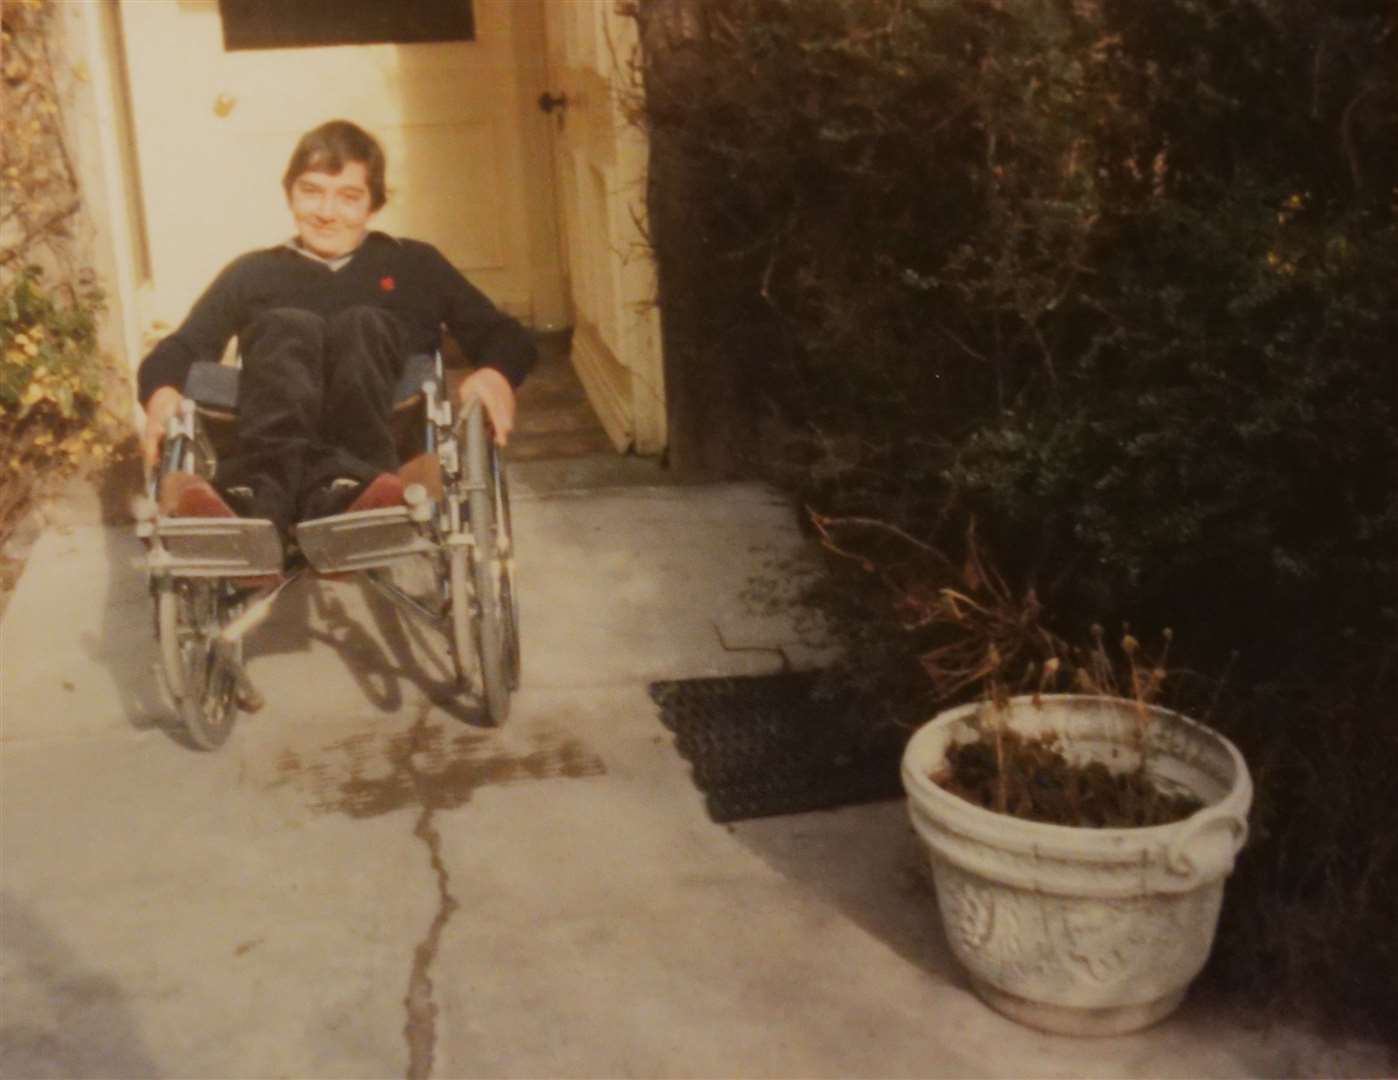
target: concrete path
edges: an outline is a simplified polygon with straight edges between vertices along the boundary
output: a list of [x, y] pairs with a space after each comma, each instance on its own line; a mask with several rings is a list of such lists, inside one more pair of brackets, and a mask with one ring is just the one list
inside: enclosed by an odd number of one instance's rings
[[518, 469], [515, 504], [526, 656], [524, 682], [508, 727], [491, 731], [447, 695], [447, 659], [350, 584], [297, 584], [249, 646], [251, 674], [269, 700], [213, 755], [189, 750], [171, 725], [154, 666], [150, 608], [130, 528], [76, 525], [43, 534], [0, 626], [0, 887], [0, 1075], [213, 1077], [896, 1077], [1253, 1077], [1364, 1074], [1382, 1060], [1282, 1031], [1248, 1031], [1196, 999], [1161, 1027], [1130, 1037], [1083, 1042], [1026, 1031], [982, 1007], [949, 957], [899, 802], [715, 827], [645, 692], [652, 679], [776, 670], [781, 647], [798, 664], [819, 659], [812, 623], [782, 601], [802, 571], [802, 545], [791, 510], [760, 486], [662, 487], [646, 466], [602, 461]]

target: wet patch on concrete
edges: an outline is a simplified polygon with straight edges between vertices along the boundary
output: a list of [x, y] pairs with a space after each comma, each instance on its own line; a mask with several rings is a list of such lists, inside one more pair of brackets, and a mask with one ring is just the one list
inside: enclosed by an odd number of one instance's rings
[[450, 809], [464, 805], [475, 791], [483, 787], [521, 781], [598, 776], [607, 772], [603, 760], [577, 739], [560, 732], [543, 730], [507, 739], [497, 732], [451, 732], [446, 725], [421, 719], [408, 731], [362, 731], [311, 750], [284, 749], [276, 758], [270, 788], [290, 787], [304, 792], [312, 809], [325, 813], [339, 813], [360, 820], [412, 807]]
[[463, 731], [454, 722], [434, 717], [431, 703], [425, 703], [409, 729], [382, 730], [381, 722], [315, 747], [286, 745], [272, 760], [272, 776], [263, 782], [268, 789], [290, 789], [304, 796], [313, 811], [364, 820], [411, 807], [418, 811], [412, 835], [424, 845], [435, 884], [438, 906], [422, 940], [414, 947], [403, 1004], [405, 1011], [403, 1034], [409, 1055], [405, 1073], [409, 1080], [430, 1077], [436, 1051], [438, 1010], [431, 973], [446, 926], [458, 908], [441, 850], [442, 838], [436, 822], [436, 812], [461, 807], [482, 787], [521, 781], [598, 776], [607, 772], [603, 760], [577, 739], [556, 730], [525, 730], [518, 727], [487, 731]]

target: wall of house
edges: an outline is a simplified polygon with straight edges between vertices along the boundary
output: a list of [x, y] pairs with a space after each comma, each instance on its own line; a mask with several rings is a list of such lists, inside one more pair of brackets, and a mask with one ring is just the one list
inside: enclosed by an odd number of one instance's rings
[[125, 93], [118, 25], [114, 2], [56, 4], [54, 29], [58, 46], [64, 128], [69, 151], [81, 188], [83, 204], [75, 231], [76, 256], [93, 269], [108, 298], [107, 312], [100, 326], [100, 346], [115, 359], [121, 371], [134, 364], [140, 343], [136, 296], [142, 269], [140, 206], [136, 196], [134, 162], [128, 117], [123, 104]]

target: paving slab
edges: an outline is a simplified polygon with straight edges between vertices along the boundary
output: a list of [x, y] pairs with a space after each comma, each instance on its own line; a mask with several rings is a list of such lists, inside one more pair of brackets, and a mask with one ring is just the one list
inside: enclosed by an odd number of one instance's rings
[[645, 689], [655, 679], [772, 671], [829, 656], [818, 622], [791, 602], [811, 564], [791, 509], [759, 485], [664, 486], [636, 481], [589, 489], [585, 473], [525, 471], [515, 499], [525, 650], [524, 683], [506, 728], [484, 728], [476, 705], [452, 697], [445, 653], [353, 584], [297, 583], [248, 645], [251, 675], [269, 700], [215, 754], [192, 751], [179, 737], [155, 671], [150, 605], [130, 528], [72, 524], [39, 537], [0, 630], [0, 1076], [344, 1077], [621, 1076], [1233, 1077], [1379, 1075], [1384, 1063], [1372, 1048], [1326, 1044], [1287, 1028], [1254, 1029], [1198, 998], [1160, 1027], [1128, 1037], [1082, 1041], [1035, 1033], [997, 1016], [977, 1000], [949, 955], [900, 802], [714, 826]]

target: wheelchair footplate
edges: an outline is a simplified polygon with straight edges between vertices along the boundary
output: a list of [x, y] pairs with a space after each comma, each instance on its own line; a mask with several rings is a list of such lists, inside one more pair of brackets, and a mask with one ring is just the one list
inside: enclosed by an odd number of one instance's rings
[[151, 569], [183, 577], [237, 577], [277, 574], [283, 570], [284, 555], [282, 545], [273, 522], [264, 519], [177, 517], [161, 517], [156, 520], [153, 529], [139, 530], [143, 536], [159, 538], [160, 543], [153, 546], [148, 556]]
[[400, 506], [348, 513], [302, 522], [296, 526], [297, 543], [306, 559], [317, 572], [324, 574], [340, 574], [388, 565], [408, 555], [432, 553], [436, 548], [422, 533], [409, 508]]

